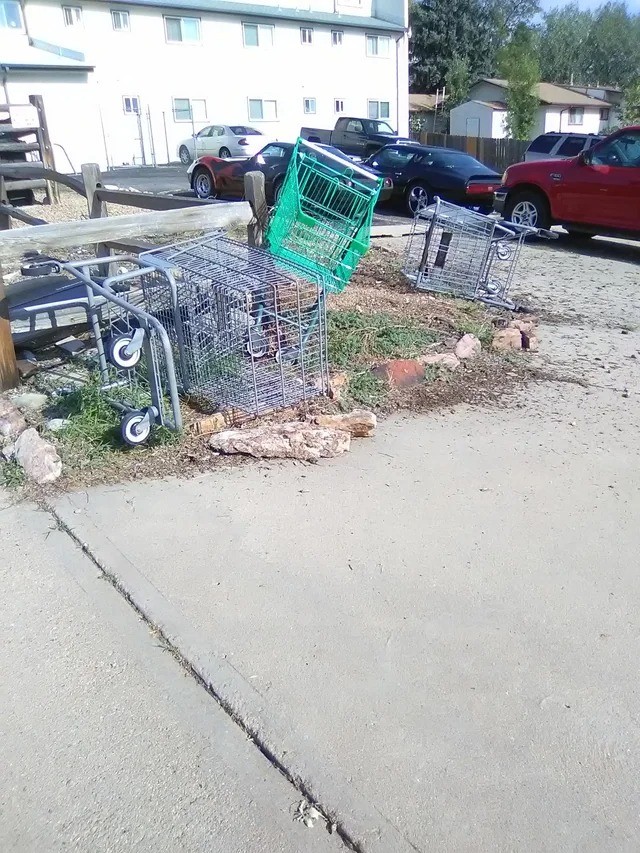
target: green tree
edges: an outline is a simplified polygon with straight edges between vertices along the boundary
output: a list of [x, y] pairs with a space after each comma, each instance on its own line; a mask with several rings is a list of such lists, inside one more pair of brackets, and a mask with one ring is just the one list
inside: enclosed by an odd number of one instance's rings
[[614, 85], [626, 86], [640, 76], [640, 16], [631, 14], [623, 2], [608, 2], [596, 11], [585, 47], [586, 72], [589, 84]]
[[471, 82], [469, 68], [469, 60], [465, 57], [455, 53], [445, 74], [446, 98], [446, 107], [447, 111], [460, 104], [465, 101], [468, 95]]
[[535, 50], [533, 32], [524, 24], [519, 24], [509, 42], [500, 52], [498, 60], [500, 75], [507, 80], [508, 85], [506, 102], [507, 104], [506, 131], [509, 138], [524, 140], [530, 139], [535, 125], [539, 104], [536, 87], [540, 80], [540, 70]]
[[620, 122], [621, 126], [640, 124], [640, 79], [636, 79], [623, 90], [623, 108], [620, 117]]
[[545, 14], [539, 32], [539, 57], [541, 78], [549, 82], [584, 84], [588, 83], [588, 61], [587, 44], [593, 23], [593, 16], [590, 11], [580, 9], [577, 3], [573, 2], [562, 8], [554, 8]]

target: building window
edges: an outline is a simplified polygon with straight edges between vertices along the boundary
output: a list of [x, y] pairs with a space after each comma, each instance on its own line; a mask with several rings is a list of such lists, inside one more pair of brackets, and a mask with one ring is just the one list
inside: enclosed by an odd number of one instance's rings
[[77, 6], [62, 6], [63, 16], [64, 23], [66, 27], [81, 26], [82, 22], [82, 8]]
[[305, 114], [316, 114], [316, 98], [303, 98], [303, 110]]
[[134, 114], [139, 115], [140, 113], [139, 98], [136, 96], [123, 96], [123, 109], [125, 114]]
[[301, 27], [300, 32], [301, 40], [302, 44], [312, 44], [313, 40], [313, 29], [309, 28]]
[[273, 47], [273, 33], [274, 29], [273, 25], [260, 25], [243, 23], [243, 41], [245, 47]]
[[202, 99], [176, 98], [172, 98], [174, 122], [199, 122], [206, 121], [207, 117], [206, 100]]
[[390, 52], [390, 38], [386, 36], [368, 35], [366, 37], [366, 50], [367, 56], [374, 57], [388, 57]]
[[170, 43], [193, 42], [200, 42], [200, 19], [188, 17], [164, 17], [166, 41]]
[[390, 116], [390, 103], [385, 101], [369, 100], [368, 103], [368, 118], [373, 119], [388, 119]]
[[128, 31], [130, 28], [129, 13], [128, 11], [112, 10], [111, 13], [113, 31]]
[[343, 31], [331, 30], [331, 40], [332, 46], [342, 46], [343, 42], [343, 35], [344, 35]]
[[580, 107], [574, 107], [569, 109], [569, 113], [568, 122], [569, 125], [582, 125], [584, 116], [584, 108]]
[[344, 100], [342, 99], [335, 99], [334, 102], [334, 111], [337, 115], [344, 112]]
[[273, 121], [277, 119], [277, 105], [276, 100], [248, 99], [248, 111], [249, 119], [253, 121]]
[[20, 4], [14, 0], [0, 0], [0, 28], [23, 30], [22, 16]]
[[609, 121], [610, 117], [610, 109], [608, 108], [600, 108], [600, 121]]

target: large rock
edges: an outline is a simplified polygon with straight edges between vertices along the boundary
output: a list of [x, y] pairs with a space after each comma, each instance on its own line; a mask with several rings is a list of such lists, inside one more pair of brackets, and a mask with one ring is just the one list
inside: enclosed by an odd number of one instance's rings
[[62, 462], [54, 446], [39, 435], [35, 428], [31, 427], [23, 431], [15, 441], [14, 450], [14, 457], [23, 469], [27, 478], [39, 484], [45, 484], [53, 482], [60, 477], [62, 470]]
[[431, 354], [420, 357], [419, 360], [423, 365], [440, 367], [454, 370], [458, 368], [460, 364], [458, 357], [453, 352], [447, 352], [445, 353]]
[[23, 416], [16, 406], [10, 401], [0, 397], [0, 445], [6, 441], [15, 439], [20, 433], [26, 429], [27, 425]]
[[38, 411], [45, 407], [49, 401], [49, 399], [46, 394], [35, 392], [24, 392], [24, 393], [14, 396], [12, 402], [19, 408], [23, 410], [34, 411]]
[[454, 353], [459, 360], [470, 360], [476, 358], [481, 354], [482, 346], [480, 340], [473, 334], [467, 333], [456, 343]]
[[299, 422], [290, 422], [281, 424], [267, 424], [252, 428], [226, 430], [215, 435], [209, 440], [209, 446], [215, 451], [226, 454], [242, 454], [260, 458], [291, 458], [315, 463], [321, 458], [335, 457], [350, 449], [351, 434], [345, 430], [315, 426]]
[[357, 409], [349, 413], [345, 414], [322, 414], [308, 417], [310, 421], [318, 426], [334, 429], [344, 430], [350, 433], [354, 437], [369, 437], [375, 429], [377, 424], [377, 419], [375, 414], [369, 411]]
[[402, 388], [411, 386], [419, 383], [423, 381], [425, 376], [425, 369], [424, 364], [417, 360], [407, 359], [394, 359], [376, 366], [373, 370], [374, 375], [383, 380], [392, 388]]
[[492, 342], [492, 348], [497, 351], [502, 352], [522, 349], [522, 332], [517, 328], [505, 328], [495, 332]]

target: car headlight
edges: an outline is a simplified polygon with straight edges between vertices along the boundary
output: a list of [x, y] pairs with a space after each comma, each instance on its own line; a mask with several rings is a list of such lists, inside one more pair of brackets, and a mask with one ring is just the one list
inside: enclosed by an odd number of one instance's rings
[[507, 168], [504, 172], [501, 179], [502, 184], [504, 184], [506, 183], [508, 179], [508, 175], [509, 169]]

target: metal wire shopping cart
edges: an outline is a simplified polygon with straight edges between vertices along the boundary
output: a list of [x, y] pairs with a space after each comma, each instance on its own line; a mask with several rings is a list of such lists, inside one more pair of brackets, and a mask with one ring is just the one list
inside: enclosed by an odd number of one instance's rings
[[360, 259], [368, 250], [373, 213], [382, 185], [382, 180], [369, 171], [313, 143], [299, 139], [295, 146], [278, 202], [267, 228], [266, 241], [271, 253], [283, 259], [295, 262], [310, 272], [325, 276], [327, 289], [339, 292], [346, 286]]
[[537, 229], [500, 222], [493, 217], [480, 214], [436, 198], [435, 204], [419, 210], [415, 217], [405, 254], [403, 273], [420, 289], [448, 294], [514, 310], [515, 304], [508, 297], [523, 241], [527, 236], [539, 233]]
[[[139, 282], [145, 271], [134, 256], [118, 256], [118, 265], [125, 271], [110, 277], [99, 277], [99, 270], [114, 260], [110, 257], [71, 262], [65, 262], [38, 256], [23, 267], [23, 273], [34, 276], [67, 273], [70, 277], [61, 306], [72, 304], [85, 310], [95, 345], [95, 358], [87, 364], [97, 370], [101, 387], [107, 399], [121, 414], [121, 434], [124, 442], [132, 446], [144, 443], [149, 438], [153, 425], [163, 425], [173, 430], [181, 430], [182, 422], [172, 348], [167, 333], [158, 319], [146, 312], [140, 303]], [[55, 309], [59, 304], [49, 298], [47, 308]]]
[[328, 391], [328, 379], [324, 277], [292, 262], [275, 258], [265, 251], [236, 242], [219, 233], [142, 254], [138, 261], [157, 272], [142, 278], [142, 292], [145, 309], [161, 323], [168, 333], [178, 366], [180, 383], [185, 393], [197, 397], [213, 407], [232, 411], [236, 421], [300, 403]]

